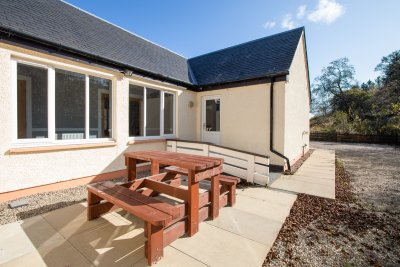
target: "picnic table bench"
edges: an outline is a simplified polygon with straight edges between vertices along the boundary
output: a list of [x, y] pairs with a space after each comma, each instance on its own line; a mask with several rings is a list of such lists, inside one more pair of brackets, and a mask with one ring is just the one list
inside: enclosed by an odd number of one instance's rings
[[[119, 184], [111, 182], [105, 182], [88, 185], [88, 219], [91, 220], [117, 208], [121, 208], [146, 222], [144, 232], [147, 239], [145, 246], [145, 255], [150, 266], [163, 258], [163, 248], [186, 233], [190, 236], [194, 235], [198, 230], [198, 223], [208, 218], [214, 219], [219, 215], [219, 209], [227, 205], [235, 205], [235, 191], [238, 178], [222, 175], [222, 169], [223, 159], [192, 155], [173, 152], [157, 151], [125, 152], [125, 158], [128, 171], [128, 182]], [[151, 163], [151, 176], [136, 180], [136, 165], [147, 161]], [[156, 198], [160, 193], [181, 200], [179, 204], [170, 204]], [[199, 182], [204, 180], [211, 180], [211, 190], [199, 193]], [[188, 175], [187, 188], [181, 184], [181, 175]], [[160, 165], [167, 165], [163, 173], [160, 173]]]

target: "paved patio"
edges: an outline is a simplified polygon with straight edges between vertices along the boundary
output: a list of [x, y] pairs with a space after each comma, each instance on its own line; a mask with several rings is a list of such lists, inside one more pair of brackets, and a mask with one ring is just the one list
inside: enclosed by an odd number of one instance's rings
[[294, 175], [281, 175], [271, 183], [270, 188], [283, 190], [298, 193], [303, 193], [316, 196], [333, 199], [335, 198], [335, 150], [320, 149], [316, 149], [297, 171]]
[[[144, 247], [143, 222], [122, 211], [107, 214], [100, 218], [89, 222], [86, 219], [86, 204], [77, 204], [42, 215], [30, 218], [22, 221], [0, 226], [0, 266], [148, 266], [144, 256]], [[297, 195], [260, 188], [238, 189], [237, 203], [234, 207], [223, 208], [220, 212], [220, 217], [213, 221], [207, 221], [200, 224], [200, 232], [191, 238], [182, 237], [164, 249], [164, 257], [156, 266], [261, 266], [296, 198]]]
[[[325, 150], [316, 150], [295, 175], [279, 177], [271, 186], [280, 190], [255, 187], [237, 190], [237, 201], [235, 207], [227, 207], [220, 210], [220, 215], [216, 220], [200, 223], [200, 232], [191, 238], [182, 237], [164, 249], [164, 258], [155, 266], [261, 266], [276, 238], [297, 196], [294, 192], [300, 192], [334, 198], [334, 161], [335, 155], [333, 151]], [[86, 220], [86, 205], [82, 203], [53, 211], [49, 213], [6, 225], [0, 226], [0, 266], [148, 266], [144, 255], [144, 247], [143, 222], [123, 211], [112, 212], [92, 221]]]

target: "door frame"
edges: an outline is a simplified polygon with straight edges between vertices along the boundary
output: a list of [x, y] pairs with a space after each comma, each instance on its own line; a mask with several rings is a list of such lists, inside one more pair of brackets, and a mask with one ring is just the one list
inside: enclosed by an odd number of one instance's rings
[[201, 99], [201, 123], [200, 127], [201, 133], [201, 141], [205, 142], [204, 141], [205, 126], [206, 114], [206, 101], [208, 100], [212, 100], [219, 99], [220, 103], [220, 129], [217, 133], [217, 131], [211, 132], [207, 132], [208, 134], [217, 135], [218, 135], [218, 142], [215, 144], [219, 144], [220, 143], [221, 125], [221, 104], [222, 100], [221, 99], [221, 95], [209, 95], [207, 96], [203, 96]]

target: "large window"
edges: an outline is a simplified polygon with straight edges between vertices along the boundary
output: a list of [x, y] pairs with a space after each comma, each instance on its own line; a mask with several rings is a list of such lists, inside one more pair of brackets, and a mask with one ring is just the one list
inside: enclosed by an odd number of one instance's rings
[[129, 89], [129, 135], [132, 137], [153, 137], [169, 135], [174, 135], [174, 107], [175, 105], [174, 94], [159, 90], [130, 84]]
[[22, 64], [18, 64], [17, 69], [17, 127], [17, 139], [44, 138], [48, 138], [48, 110], [47, 95], [48, 87], [47, 80], [48, 78], [47, 69]]
[[84, 139], [85, 137], [85, 75], [77, 73], [56, 69], [55, 74], [55, 116], [56, 138], [57, 140], [76, 139]]
[[111, 138], [112, 112], [112, 94], [111, 92], [112, 84], [111, 80], [81, 73], [73, 72], [61, 69], [54, 69], [49, 67], [26, 63], [20, 63], [15, 61], [17, 74], [16, 91], [15, 97], [17, 102], [16, 113], [16, 140], [30, 139], [34, 141], [42, 139], [46, 139], [50, 141], [57, 140], [80, 140], [100, 138]]

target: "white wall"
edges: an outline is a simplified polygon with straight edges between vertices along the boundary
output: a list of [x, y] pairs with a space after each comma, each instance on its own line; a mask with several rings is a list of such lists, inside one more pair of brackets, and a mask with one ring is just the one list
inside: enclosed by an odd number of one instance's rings
[[310, 102], [309, 93], [307, 67], [305, 54], [304, 35], [304, 32], [296, 50], [292, 64], [290, 68], [290, 72], [285, 89], [285, 135], [284, 139], [285, 147], [285, 154], [292, 162], [302, 155], [304, 145], [306, 145], [306, 151], [309, 147], [309, 133], [310, 129], [309, 122]]
[[[185, 138], [190, 139], [195, 138], [195, 110], [188, 108], [187, 102], [195, 100], [195, 95], [184, 88], [140, 77], [126, 78], [119, 73], [96, 67], [8, 45], [0, 43], [0, 115], [0, 127], [1, 131], [0, 146], [0, 193], [72, 179], [125, 169], [123, 157], [124, 151], [151, 150], [165, 150], [165, 141], [150, 143], [138, 143], [127, 145], [130, 140], [128, 130], [129, 82], [143, 84], [153, 88], [167, 90], [176, 93], [176, 101], [179, 108], [176, 113], [177, 123], [177, 132]], [[53, 61], [61, 64], [60, 69], [63, 64], [77, 68], [84, 68], [94, 72], [99, 71], [113, 75], [113, 113], [113, 138], [116, 145], [111, 147], [71, 150], [66, 150], [51, 152], [16, 154], [10, 154], [9, 151], [12, 146], [12, 114], [13, 106], [11, 90], [11, 60], [11, 56], [31, 62]]]
[[[220, 145], [253, 153], [270, 156], [270, 164], [283, 165], [284, 160], [269, 152], [270, 114], [270, 83], [261, 83], [261, 84], [241, 86], [232, 88], [201, 92], [197, 94], [196, 123], [196, 140], [201, 142], [201, 105], [203, 97], [217, 95], [221, 97], [220, 116]], [[275, 125], [274, 148], [279, 151], [283, 152], [284, 110], [284, 102], [283, 104], [285, 82], [276, 82], [274, 86], [275, 116]]]

